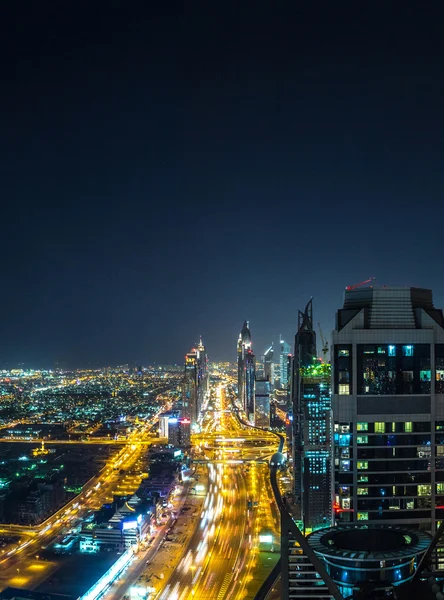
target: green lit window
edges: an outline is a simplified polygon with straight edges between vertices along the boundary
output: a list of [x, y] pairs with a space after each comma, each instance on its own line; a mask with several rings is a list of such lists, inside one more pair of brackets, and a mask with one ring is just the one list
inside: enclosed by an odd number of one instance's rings
[[385, 433], [385, 423], [383, 422], [375, 422], [374, 425], [374, 432], [377, 433]]
[[357, 515], [357, 520], [360, 521], [364, 521], [368, 520], [368, 512], [358, 512]]
[[404, 425], [404, 431], [407, 433], [411, 433], [413, 430], [413, 426], [412, 422], [405, 422]]
[[368, 476], [362, 475], [361, 474], [358, 478], [358, 483], [368, 483]]
[[368, 469], [368, 461], [357, 461], [357, 469], [365, 470]]
[[419, 485], [417, 486], [417, 490], [418, 496], [430, 496], [431, 494], [431, 485], [429, 484], [427, 485]]
[[437, 483], [436, 486], [436, 492], [441, 494], [444, 493], [444, 483]]
[[368, 431], [368, 423], [366, 422], [358, 422], [357, 425], [357, 431]]
[[357, 436], [357, 444], [367, 444], [368, 442], [368, 436], [366, 435], [360, 435], [362, 436]]
[[392, 433], [395, 433], [396, 431], [396, 424], [397, 423], [393, 422], [392, 421], [391, 428]]
[[413, 345], [404, 345], [403, 348], [403, 356], [413, 356], [414, 352], [414, 349]]
[[339, 388], [338, 391], [339, 395], [349, 395], [350, 393], [349, 384], [339, 384]]
[[368, 488], [366, 487], [357, 487], [357, 495], [368, 495]]

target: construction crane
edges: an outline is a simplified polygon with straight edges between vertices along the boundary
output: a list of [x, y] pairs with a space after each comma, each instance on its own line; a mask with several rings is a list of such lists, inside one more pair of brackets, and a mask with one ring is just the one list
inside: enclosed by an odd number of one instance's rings
[[322, 343], [323, 361], [325, 363], [327, 362], [326, 359], [327, 354], [329, 349], [329, 345], [327, 340], [325, 338], [319, 322], [318, 321], [318, 326]]
[[376, 278], [374, 277], [370, 277], [370, 278], [364, 281], [357, 284], [351, 285], [346, 287], [345, 289], [348, 291], [353, 290], [357, 288], [373, 282]]

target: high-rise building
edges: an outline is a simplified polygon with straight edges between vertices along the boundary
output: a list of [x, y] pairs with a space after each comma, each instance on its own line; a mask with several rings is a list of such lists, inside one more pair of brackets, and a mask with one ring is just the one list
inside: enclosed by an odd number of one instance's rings
[[273, 360], [274, 354], [273, 343], [265, 352], [264, 355], [264, 378], [268, 380], [272, 387], [274, 384], [274, 365]]
[[271, 417], [270, 412], [270, 405], [271, 385], [268, 379], [261, 380], [257, 379], [255, 389], [255, 426], [267, 429], [270, 429], [270, 421]]
[[281, 338], [280, 341], [280, 353], [279, 357], [280, 361], [279, 365], [280, 369], [280, 387], [287, 390], [288, 384], [288, 368], [289, 360], [288, 358], [291, 353], [291, 349], [290, 345]]
[[442, 310], [434, 308], [431, 290], [415, 288], [395, 288], [383, 287], [350, 289], [345, 291], [343, 307], [337, 311], [336, 327], [332, 335], [333, 385], [332, 401], [334, 428], [335, 515], [338, 522], [415, 525], [434, 534], [438, 523], [444, 519], [444, 319]]
[[239, 336], [237, 348], [238, 376], [238, 397], [240, 405], [245, 412], [249, 421], [254, 423], [255, 405], [255, 356], [252, 350], [251, 335], [248, 322], [245, 321]]
[[199, 414], [205, 402], [209, 387], [208, 368], [208, 359], [206, 349], [200, 336], [199, 343], [196, 350], [197, 358], [197, 413]]
[[296, 502], [300, 509], [300, 518], [304, 532], [331, 525], [332, 519], [332, 469], [331, 432], [332, 428], [331, 411], [330, 379], [331, 369], [330, 365], [321, 363], [316, 357], [316, 334], [313, 328], [312, 301], [309, 301], [303, 314], [299, 310], [298, 317], [298, 330], [295, 337], [293, 385], [292, 386], [293, 410], [293, 459]]
[[208, 391], [208, 372], [207, 365], [208, 361], [206, 352], [201, 337], [197, 348], [193, 348], [185, 357], [185, 366], [184, 377], [182, 381], [182, 398], [183, 416], [191, 421], [192, 426], [196, 425]]
[[198, 395], [198, 365], [197, 352], [194, 348], [192, 351], [186, 354], [185, 359], [184, 377], [182, 381], [182, 408], [184, 416], [190, 419], [191, 423], [195, 425], [198, 418], [198, 403], [197, 399]]

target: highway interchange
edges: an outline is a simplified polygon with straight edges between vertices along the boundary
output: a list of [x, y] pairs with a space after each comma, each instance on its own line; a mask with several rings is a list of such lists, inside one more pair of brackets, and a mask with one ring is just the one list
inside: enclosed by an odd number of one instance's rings
[[[192, 436], [195, 475], [204, 485], [201, 511], [197, 519], [187, 519], [185, 526], [187, 540], [180, 552], [170, 559], [176, 561], [171, 575], [163, 580], [158, 577], [155, 587], [149, 586], [151, 600], [215, 599], [220, 600], [252, 598], [278, 558], [279, 542], [279, 522], [277, 509], [269, 482], [268, 460], [278, 447], [279, 440], [273, 433], [248, 427], [239, 420], [227, 392], [228, 384], [220, 383], [212, 387], [210, 401], [202, 422], [202, 433]], [[155, 440], [150, 432], [155, 418], [133, 431], [128, 437], [125, 444], [110, 460], [100, 473], [86, 484], [79, 495], [39, 526], [0, 525], [0, 533], [21, 535], [17, 546], [0, 558], [0, 564], [14, 572], [8, 585], [32, 587], [33, 573], [26, 582], [24, 564], [32, 571], [41, 545], [49, 543], [88, 512], [99, 507], [113, 492], [119, 484], [120, 472], [134, 466], [147, 445]], [[150, 567], [144, 563], [148, 553], [144, 553], [143, 559], [132, 566], [117, 587], [113, 586], [104, 597], [108, 600], [117, 600], [130, 594]], [[172, 521], [159, 530], [157, 539], [149, 551], [150, 563], [162, 547], [166, 529], [173, 525]], [[272, 535], [273, 542], [266, 547], [258, 541], [261, 534]], [[188, 494], [192, 484], [184, 486], [184, 495]], [[41, 578], [42, 574], [37, 568], [35, 576]]]

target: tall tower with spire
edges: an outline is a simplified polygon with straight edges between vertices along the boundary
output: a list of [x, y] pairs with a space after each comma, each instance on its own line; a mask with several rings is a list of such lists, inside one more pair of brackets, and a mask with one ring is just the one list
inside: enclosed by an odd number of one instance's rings
[[317, 528], [331, 525], [332, 519], [332, 441], [331, 390], [330, 385], [331, 365], [320, 362], [316, 356], [316, 333], [313, 327], [312, 300], [309, 300], [304, 312], [298, 311], [298, 328], [295, 338], [292, 387], [293, 413], [293, 446], [292, 451], [296, 502], [299, 508], [303, 531], [307, 533]]
[[238, 399], [250, 422], [254, 423], [255, 405], [255, 356], [252, 350], [251, 334], [248, 321], [245, 321], [239, 336], [237, 347], [238, 377]]

